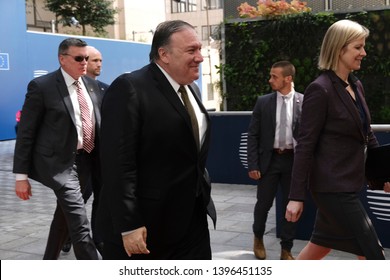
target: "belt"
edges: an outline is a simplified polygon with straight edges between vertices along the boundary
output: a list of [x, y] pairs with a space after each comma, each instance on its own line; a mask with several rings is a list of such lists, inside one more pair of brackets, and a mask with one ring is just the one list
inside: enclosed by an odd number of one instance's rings
[[280, 155], [285, 154], [293, 154], [294, 152], [294, 150], [292, 149], [282, 149], [284, 150], [280, 149], [273, 149], [274, 152]]

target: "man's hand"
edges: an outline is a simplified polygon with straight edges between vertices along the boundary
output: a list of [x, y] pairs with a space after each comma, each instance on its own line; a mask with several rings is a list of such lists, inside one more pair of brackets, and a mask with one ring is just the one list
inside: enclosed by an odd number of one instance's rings
[[258, 180], [261, 178], [261, 174], [260, 171], [256, 170], [251, 170], [253, 171], [249, 171], [248, 174], [251, 179]]
[[390, 192], [390, 182], [385, 182], [384, 187], [384, 191], [388, 193]]
[[122, 237], [124, 248], [129, 257], [133, 254], [149, 254], [150, 252], [147, 248], [146, 239], [147, 235], [147, 231], [146, 227], [142, 227], [135, 230], [128, 234], [122, 236]]
[[297, 222], [299, 219], [303, 211], [303, 202], [299, 201], [290, 201], [287, 206], [286, 209], [285, 217], [287, 221], [292, 222]]
[[19, 198], [23, 200], [27, 200], [31, 198], [29, 197], [32, 196], [31, 186], [28, 180], [19, 180], [15, 182], [15, 190], [16, 194]]

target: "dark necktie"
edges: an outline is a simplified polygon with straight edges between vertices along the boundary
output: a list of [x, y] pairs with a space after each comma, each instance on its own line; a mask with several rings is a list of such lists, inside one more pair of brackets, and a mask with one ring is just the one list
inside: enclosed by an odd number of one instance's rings
[[284, 149], [286, 146], [286, 133], [287, 121], [286, 102], [286, 98], [288, 97], [282, 96], [283, 99], [280, 113], [280, 117], [279, 136], [279, 147], [280, 149]]
[[190, 101], [186, 90], [184, 86], [180, 86], [179, 91], [181, 94], [182, 99], [185, 107], [190, 117], [191, 121], [192, 128], [197, 147], [198, 147], [198, 151], [200, 147], [199, 138], [199, 131], [198, 122], [195, 113], [194, 109]]
[[89, 153], [94, 149], [94, 139], [92, 121], [90, 114], [89, 108], [79, 81], [75, 81], [74, 84], [76, 86], [78, 99], [81, 115], [82, 120], [83, 142], [83, 149]]

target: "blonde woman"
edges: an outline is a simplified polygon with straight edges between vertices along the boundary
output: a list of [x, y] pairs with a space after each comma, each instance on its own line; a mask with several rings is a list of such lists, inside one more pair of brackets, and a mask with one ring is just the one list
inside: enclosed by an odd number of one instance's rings
[[[288, 221], [296, 222], [302, 213], [305, 196], [305, 192], [308, 186], [318, 210], [316, 217], [314, 229], [310, 240], [297, 257], [297, 259], [322, 259], [333, 249], [347, 252], [357, 255], [359, 259], [385, 259], [384, 252], [373, 226], [364, 208], [359, 199], [359, 192], [364, 185], [364, 161], [366, 148], [372, 148], [379, 145], [370, 125], [371, 118], [364, 96], [364, 91], [361, 82], [351, 73], [360, 69], [362, 60], [366, 55], [365, 48], [365, 41], [369, 34], [368, 29], [355, 22], [348, 20], [340, 20], [332, 25], [327, 31], [322, 43], [318, 66], [323, 72], [307, 88], [304, 95], [300, 130], [295, 155], [289, 201], [285, 216]], [[389, 188], [390, 183], [386, 183], [384, 188]]]

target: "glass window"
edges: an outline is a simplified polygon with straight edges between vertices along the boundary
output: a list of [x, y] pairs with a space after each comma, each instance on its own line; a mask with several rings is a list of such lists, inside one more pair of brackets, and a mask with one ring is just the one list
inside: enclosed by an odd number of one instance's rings
[[207, 83], [207, 100], [209, 101], [213, 101], [214, 99], [214, 89], [213, 84]]
[[171, 7], [172, 13], [176, 13], [193, 12], [197, 10], [196, 0], [171, 0]]
[[209, 10], [218, 9], [222, 9], [222, 1], [224, 0], [202, 0], [202, 10], [206, 10], [206, 8], [207, 6]]
[[219, 25], [212, 25], [208, 26], [202, 26], [202, 40], [205, 41], [209, 39], [209, 37], [210, 37], [215, 40], [220, 40]]

